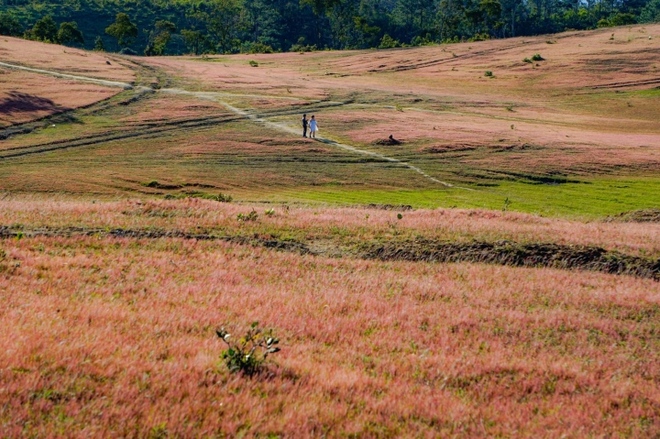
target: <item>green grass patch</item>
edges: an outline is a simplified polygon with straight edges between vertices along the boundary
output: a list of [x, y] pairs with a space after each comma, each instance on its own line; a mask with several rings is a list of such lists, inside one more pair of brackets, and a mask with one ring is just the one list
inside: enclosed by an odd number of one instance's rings
[[517, 182], [502, 182], [496, 187], [480, 187], [424, 189], [417, 190], [411, 189], [392, 190], [373, 188], [364, 188], [328, 186], [322, 187], [309, 187], [299, 191], [278, 191], [265, 197], [273, 201], [298, 201], [339, 205], [364, 205], [373, 204], [410, 205], [416, 208], [473, 208], [516, 211], [537, 214], [543, 216], [594, 219], [640, 209], [657, 208], [660, 204], [660, 178], [628, 178], [617, 179], [601, 179], [588, 181], [584, 183], [570, 183], [554, 185], [544, 184], [529, 184]]

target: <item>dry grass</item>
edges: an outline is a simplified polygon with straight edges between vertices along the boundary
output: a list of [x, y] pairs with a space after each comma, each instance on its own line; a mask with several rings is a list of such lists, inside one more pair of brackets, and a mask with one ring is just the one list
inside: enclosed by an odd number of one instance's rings
[[[21, 227], [30, 230], [48, 229], [55, 231], [72, 227], [93, 230], [110, 230], [116, 228], [145, 230], [178, 231], [186, 233], [210, 233], [220, 236], [263, 236], [309, 242], [329, 240], [340, 243], [344, 240], [374, 242], [415, 237], [441, 242], [493, 242], [506, 240], [524, 243], [551, 243], [567, 246], [590, 246], [637, 256], [660, 258], [660, 225], [656, 223], [616, 222], [583, 222], [540, 217], [533, 215], [510, 212], [447, 209], [402, 211], [373, 208], [300, 207], [284, 205], [245, 205], [233, 203], [221, 203], [195, 198], [169, 201], [150, 201], [130, 200], [110, 203], [106, 202], [73, 201], [66, 198], [54, 201], [38, 196], [5, 197], [0, 203], [0, 225]], [[244, 223], [236, 221], [238, 213], [247, 213], [254, 208], [260, 216], [260, 221]], [[275, 214], [268, 216], [263, 213], [272, 208]]]
[[69, 47], [32, 41], [2, 35], [0, 39], [0, 53], [3, 62], [12, 63], [35, 68], [49, 70], [76, 75], [117, 81], [130, 82], [135, 81], [135, 73], [133, 68], [126, 66], [124, 61], [111, 55], [101, 52], [92, 52]]

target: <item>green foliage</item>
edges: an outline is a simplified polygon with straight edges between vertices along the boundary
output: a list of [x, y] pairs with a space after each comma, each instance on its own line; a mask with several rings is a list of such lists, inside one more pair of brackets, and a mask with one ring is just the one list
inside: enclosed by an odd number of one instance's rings
[[395, 40], [387, 34], [385, 34], [382, 38], [380, 44], [379, 43], [379, 48], [383, 49], [387, 49], [391, 48], [400, 47], [401, 45], [400, 41]]
[[251, 212], [247, 214], [239, 213], [237, 216], [237, 220], [240, 222], [256, 221], [258, 220], [258, 216], [257, 211], [253, 210]]
[[[220, 193], [217, 195], [200, 192], [185, 192], [187, 193], [175, 194], [169, 194], [165, 195], [165, 199], [177, 199], [194, 198], [210, 200], [215, 201], [228, 203], [233, 201], [232, 195]], [[160, 187], [158, 186], [148, 186], [151, 187]]]
[[660, 0], [650, 0], [642, 9], [639, 16], [639, 21], [642, 23], [656, 22], [660, 22]]
[[[259, 42], [247, 42], [242, 45], [240, 51], [242, 53], [256, 54], [259, 53], [275, 53], [274, 49], [269, 45]], [[252, 66], [252, 61], [251, 64]]]
[[598, 21], [597, 26], [598, 28], [611, 27], [626, 25], [634, 24], [637, 22], [637, 18], [634, 14], [618, 12], [618, 13], [612, 15], [608, 18], [604, 18]]
[[489, 77], [494, 77], [494, 75], [492, 71], [488, 70], [486, 71], [485, 72], [484, 76]]
[[216, 199], [220, 202], [226, 202], [228, 203], [233, 201], [233, 197], [230, 195], [221, 193], [217, 195]]
[[217, 335], [229, 348], [222, 353], [222, 358], [229, 371], [234, 373], [239, 372], [249, 376], [255, 375], [263, 370], [266, 360], [269, 355], [280, 351], [280, 348], [275, 346], [279, 343], [279, 339], [274, 336], [272, 328], [265, 330], [259, 326], [259, 322], [253, 322], [243, 337], [235, 340], [227, 330], [223, 326], [215, 331]]
[[476, 33], [478, 34], [474, 34], [472, 37], [468, 38], [468, 42], [486, 41], [490, 39], [490, 37], [488, 34], [484, 33]]
[[309, 52], [316, 51], [317, 49], [316, 45], [311, 45], [305, 44], [305, 38], [303, 37], [299, 37], [297, 43], [291, 46], [289, 50], [291, 52]]
[[176, 27], [174, 23], [164, 20], [160, 20], [155, 23], [154, 29], [149, 34], [149, 39], [144, 52], [146, 56], [157, 55], [163, 55], [166, 47], [171, 38], [172, 34], [176, 32]]
[[202, 32], [197, 30], [181, 29], [181, 34], [184, 39], [187, 49], [195, 55], [199, 55], [203, 53], [209, 49], [210, 45], [207, 36]]
[[82, 32], [78, 28], [77, 22], [64, 22], [60, 24], [59, 29], [57, 33], [57, 41], [62, 44], [68, 45], [73, 44], [84, 44], [84, 40]]
[[28, 36], [32, 39], [40, 41], [49, 42], [57, 42], [57, 36], [58, 30], [57, 25], [54, 20], [52, 16], [48, 15], [37, 21], [32, 29], [28, 32]]
[[125, 47], [136, 38], [138, 34], [138, 27], [133, 23], [131, 21], [127, 14], [122, 12], [117, 14], [115, 22], [113, 23], [105, 29], [105, 33], [117, 39], [119, 46]]
[[537, 53], [533, 55], [531, 59], [533, 60], [531, 61], [541, 61], [546, 60], [539, 54]]
[[100, 36], [97, 36], [95, 40], [94, 46], [93, 50], [98, 51], [104, 52], [106, 50], [105, 47], [103, 40]]
[[[613, 26], [660, 20], [660, 0], [641, 0], [633, 2], [614, 2], [606, 5], [602, 2], [579, 3], [563, 2], [516, 2], [509, 0], [386, 0], [299, 0], [224, 0], [190, 1], [143, 0], [139, 2], [123, 0], [72, 0], [49, 2], [42, 0], [0, 0], [0, 35], [22, 35], [43, 41], [56, 41], [58, 24], [77, 22], [84, 44], [72, 33], [62, 35], [66, 43], [81, 44], [101, 50], [94, 37], [106, 33], [116, 39], [118, 45], [108, 49], [117, 50], [128, 47], [148, 55], [191, 53], [198, 55], [206, 53], [267, 53], [285, 50], [304, 52], [327, 48], [397, 48], [407, 41], [416, 46], [443, 42], [476, 41], [514, 36], [544, 34], [570, 29], [591, 29], [597, 26]], [[53, 21], [37, 22], [50, 16]]]
[[257, 67], [259, 66], [258, 62], [254, 61], [255, 60], [250, 60], [249, 63], [249, 65], [253, 67]]
[[0, 35], [19, 36], [23, 33], [23, 29], [18, 19], [10, 12], [6, 12], [2, 11], [4, 12], [0, 12]]

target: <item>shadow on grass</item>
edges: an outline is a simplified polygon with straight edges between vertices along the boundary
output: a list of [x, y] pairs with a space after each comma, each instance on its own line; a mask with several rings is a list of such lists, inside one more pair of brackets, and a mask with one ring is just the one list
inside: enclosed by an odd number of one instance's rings
[[54, 113], [70, 110], [70, 108], [59, 105], [49, 99], [25, 93], [14, 91], [8, 93], [7, 97], [3, 99], [0, 99], [0, 113], [5, 114], [23, 113], [39, 111], [46, 111]]

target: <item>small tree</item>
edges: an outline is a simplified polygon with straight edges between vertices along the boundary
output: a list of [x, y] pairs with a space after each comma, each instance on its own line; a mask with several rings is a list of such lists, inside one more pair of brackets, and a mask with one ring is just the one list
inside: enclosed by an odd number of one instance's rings
[[183, 36], [186, 46], [194, 55], [198, 55], [204, 52], [208, 45], [208, 40], [202, 32], [195, 30], [185, 29], [181, 31], [181, 35]]
[[95, 40], [94, 47], [93, 51], [99, 51], [104, 52], [105, 50], [105, 46], [103, 40], [101, 36], [97, 36]]
[[0, 12], [0, 35], [19, 36], [24, 32], [19, 22], [14, 15], [9, 12]]
[[49, 42], [57, 42], [57, 37], [58, 29], [56, 24], [52, 17], [53, 16], [48, 15], [38, 20], [33, 27], [28, 33], [28, 36], [32, 39], [40, 41]]
[[400, 47], [401, 44], [396, 40], [395, 40], [390, 36], [386, 33], [382, 38], [380, 44], [379, 43], [379, 48], [383, 49], [387, 49], [391, 48]]
[[61, 44], [69, 45], [70, 44], [84, 44], [84, 40], [82, 32], [79, 30], [76, 22], [72, 21], [73, 22], [65, 22], [61, 23], [59, 29], [57, 33], [57, 41]]
[[650, 0], [642, 9], [640, 13], [640, 23], [653, 22], [660, 22], [660, 0]]
[[123, 13], [118, 13], [115, 22], [113, 23], [105, 29], [105, 33], [117, 39], [119, 46], [125, 47], [131, 43], [138, 35], [138, 29], [136, 25], [131, 22], [127, 14]]
[[176, 26], [172, 22], [164, 20], [160, 20], [155, 23], [155, 29], [149, 33], [149, 40], [145, 49], [145, 55], [149, 56], [154, 55], [162, 55], [164, 52], [167, 45], [170, 40], [173, 33], [176, 32]]
[[235, 340], [223, 327], [216, 330], [217, 335], [229, 348], [221, 354], [226, 365], [231, 372], [241, 372], [247, 375], [253, 375], [261, 371], [268, 356], [281, 350], [275, 346], [279, 343], [279, 339], [274, 336], [272, 329], [266, 330], [260, 328], [258, 322], [253, 322], [243, 338]]

